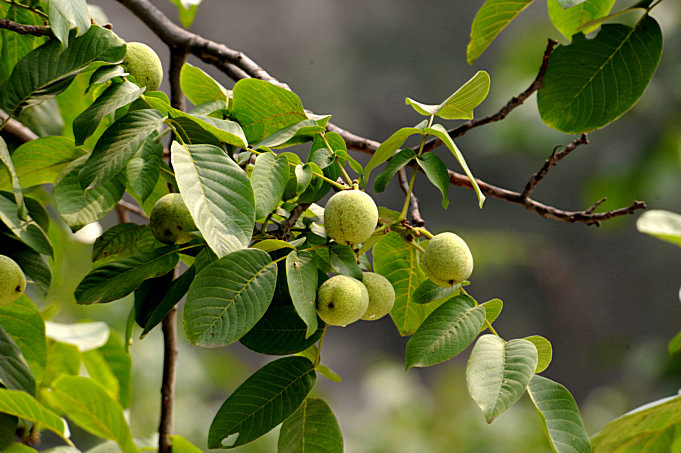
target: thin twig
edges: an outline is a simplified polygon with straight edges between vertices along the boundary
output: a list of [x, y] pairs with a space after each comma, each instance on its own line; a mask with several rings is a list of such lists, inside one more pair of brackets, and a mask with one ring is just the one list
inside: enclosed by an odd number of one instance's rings
[[[412, 189], [412, 191], [409, 202], [410, 210], [411, 224], [416, 227], [420, 227], [425, 225], [425, 221], [421, 216], [419, 206], [419, 201]], [[398, 178], [401, 189], [407, 194], [409, 190], [409, 181], [407, 177], [405, 168], [404, 167], [398, 170]]]
[[310, 207], [311, 203], [301, 203], [294, 208], [291, 212], [290, 217], [283, 221], [279, 227], [279, 231], [281, 232], [281, 235], [285, 240], [293, 227], [302, 214]]
[[18, 140], [23, 143], [31, 141], [37, 139], [38, 135], [34, 133], [31, 129], [14, 119], [10, 119], [7, 122], [8, 115], [4, 111], [0, 110], [0, 123], [5, 123], [5, 125], [1, 132], [11, 135]]
[[[127, 202], [123, 200], [119, 200], [117, 207], [118, 208], [126, 210], [135, 214], [142, 218], [146, 219], [148, 218], [145, 212], [139, 207], [131, 203]], [[127, 219], [126, 222], [128, 221]]]
[[42, 26], [21, 24], [16, 22], [11, 21], [7, 19], [0, 19], [0, 29], [5, 29], [21, 34], [29, 34], [35, 36], [46, 36], [50, 37], [55, 35], [54, 34], [49, 26]]
[[551, 168], [557, 164], [561, 160], [568, 155], [579, 146], [583, 144], [588, 144], [588, 138], [586, 134], [582, 134], [581, 136], [575, 139], [569, 144], [565, 148], [564, 150], [560, 151], [560, 146], [555, 147], [551, 155], [545, 162], [541, 169], [529, 179], [521, 195], [524, 199], [528, 198], [531, 193], [539, 182], [544, 178]]

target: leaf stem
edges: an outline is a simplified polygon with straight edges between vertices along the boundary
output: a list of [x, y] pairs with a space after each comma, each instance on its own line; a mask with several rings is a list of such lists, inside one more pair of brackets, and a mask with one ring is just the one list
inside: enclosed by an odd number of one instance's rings
[[[339, 160], [336, 156], [335, 158], [335, 162], [337, 163], [343, 177], [350, 187], [351, 185], [352, 187], [353, 183], [352, 180], [346, 171], [344, 167], [339, 161]], [[321, 132], [320, 135], [326, 146], [329, 151], [329, 152], [334, 153], [334, 151], [331, 146], [326, 137], [324, 132]]]
[[[406, 195], [404, 204], [398, 220], [399, 221], [406, 219], [407, 213], [412, 192], [415, 181], [417, 171], [414, 167], [412, 174], [409, 185]], [[423, 152], [426, 141], [427, 134], [424, 133], [422, 139], [417, 156], [420, 156]], [[426, 128], [430, 128], [432, 125], [434, 119], [434, 115], [431, 115], [428, 121]]]
[[318, 344], [317, 351], [314, 363], [314, 368], [316, 369], [320, 363], [321, 354], [321, 350], [325, 336], [327, 329], [328, 325], [325, 325], [322, 331], [322, 335], [321, 336]]
[[10, 115], [8, 115], [6, 119], [0, 124], [0, 131], [2, 131], [6, 125], [10, 120], [13, 117]]

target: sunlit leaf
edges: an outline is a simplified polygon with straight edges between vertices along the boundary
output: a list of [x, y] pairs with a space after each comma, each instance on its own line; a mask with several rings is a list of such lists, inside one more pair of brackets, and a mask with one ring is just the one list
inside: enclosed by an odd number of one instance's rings
[[209, 102], [217, 100], [222, 101], [222, 106], [226, 108], [227, 90], [219, 84], [216, 80], [199, 68], [185, 62], [180, 73], [180, 87], [189, 100], [196, 106]]
[[263, 219], [276, 208], [285, 190], [289, 175], [289, 163], [286, 157], [280, 156], [276, 156], [274, 153], [266, 152], [257, 157], [253, 171], [251, 175], [251, 183], [255, 197], [256, 215], [256, 219]]
[[64, 420], [52, 411], [46, 408], [32, 396], [28, 393], [24, 391], [2, 388], [0, 388], [0, 412], [13, 415], [39, 424], [43, 427], [53, 432], [70, 444], [70, 434], [68, 426]]
[[565, 9], [560, 3], [567, 0], [548, 0], [548, 8], [549, 16], [553, 24], [567, 39], [571, 39], [573, 35], [580, 31], [586, 34], [596, 30], [601, 25], [584, 26], [594, 19], [605, 16], [609, 13], [616, 0], [584, 0], [578, 5]]
[[28, 297], [24, 296], [11, 304], [0, 306], [0, 325], [13, 340], [18, 347], [35, 377], [36, 381], [40, 381], [42, 374], [47, 362], [47, 357], [45, 335], [45, 325], [39, 310]]
[[24, 360], [19, 349], [16, 344], [0, 324], [0, 384], [5, 387], [10, 389], [23, 391], [35, 396], [36, 392], [36, 384], [35, 379], [30, 369]]
[[300, 352], [308, 348], [318, 341], [321, 336], [324, 323], [319, 319], [320, 326], [311, 336], [307, 337], [308, 328], [292, 305], [276, 305], [272, 304], [264, 315], [250, 331], [240, 339], [241, 344], [258, 353], [272, 355], [286, 355]]
[[478, 71], [473, 77], [447, 99], [438, 105], [429, 105], [418, 102], [410, 98], [406, 98], [406, 103], [414, 108], [418, 113], [428, 116], [435, 115], [444, 119], [473, 119], [473, 111], [486, 97], [489, 91], [490, 83], [490, 78], [488, 73], [484, 71]]
[[523, 338], [534, 344], [537, 350], [538, 358], [535, 374], [538, 374], [542, 372], [548, 367], [551, 362], [553, 356], [553, 352], [551, 343], [545, 338], [538, 335], [534, 335]]
[[653, 236], [676, 245], [681, 246], [681, 215], [673, 212], [661, 210], [647, 210], [637, 220], [636, 225], [639, 232]]

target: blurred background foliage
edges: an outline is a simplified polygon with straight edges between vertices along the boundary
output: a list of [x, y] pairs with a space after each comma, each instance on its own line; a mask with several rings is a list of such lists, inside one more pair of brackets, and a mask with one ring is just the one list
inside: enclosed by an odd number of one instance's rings
[[[634, 216], [610, 221], [598, 228], [546, 220], [509, 203], [489, 199], [481, 212], [472, 191], [450, 188], [451, 209], [442, 211], [439, 194], [420, 175], [415, 191], [421, 200], [421, 210], [430, 231], [454, 230], [468, 241], [477, 262], [469, 292], [481, 302], [499, 296], [506, 308], [495, 325], [505, 338], [540, 334], [553, 341], [554, 361], [545, 374], [570, 388], [580, 406], [590, 435], [598, 431], [607, 421], [645, 402], [676, 393], [681, 375], [681, 357], [667, 355], [666, 343], [680, 329], [681, 250], [636, 232]], [[491, 73], [491, 94], [476, 111], [477, 117], [492, 113], [532, 83], [548, 38], [565, 41], [549, 22], [544, 1], [536, 2], [507, 28], [472, 68], [466, 64], [465, 53], [471, 22], [482, 1], [301, 1], [203, 0], [191, 30], [245, 52], [299, 94], [305, 106], [317, 113], [332, 113], [335, 124], [381, 142], [397, 129], [421, 121], [404, 102], [406, 95], [437, 104], [481, 68]], [[324, 361], [344, 378], [340, 385], [321, 379], [317, 392], [323, 392], [340, 421], [348, 452], [543, 452], [549, 449], [534, 410], [526, 400], [488, 426], [465, 390], [463, 360], [455, 359], [430, 369], [403, 370], [405, 338], [400, 337], [389, 319], [330, 330], [324, 345]], [[681, 212], [681, 58], [681, 5], [670, 0], [653, 10], [665, 37], [663, 58], [650, 86], [638, 104], [614, 124], [588, 135], [590, 141], [557, 166], [535, 192], [536, 199], [567, 209], [581, 209], [606, 196], [605, 210], [627, 206], [634, 200], [645, 200], [649, 207]], [[456, 141], [477, 178], [518, 191], [555, 148], [574, 139], [542, 125], [534, 96], [502, 122], [474, 130]], [[226, 396], [267, 360], [238, 345], [217, 351], [181, 344], [175, 431], [203, 447], [209, 422]], [[129, 298], [110, 304], [77, 307], [72, 291], [89, 269], [91, 246], [87, 230], [75, 237], [64, 227], [49, 232], [53, 242], [61, 244], [53, 287], [41, 308], [55, 307], [56, 319], [67, 323], [82, 318], [105, 320], [122, 334], [133, 299]], [[130, 417], [134, 435], [142, 437], [157, 429], [162, 352], [159, 329], [132, 345], [134, 396]], [[167, 68], [168, 53], [159, 40], [115, 0], [97, 2], [122, 39], [147, 43], [157, 50]], [[68, 109], [68, 91], [55, 101], [32, 109], [22, 119], [41, 135], [71, 127], [55, 121], [54, 111]], [[276, 446], [276, 430], [259, 441], [236, 450], [246, 452], [271, 452]], [[402, 204], [403, 193], [393, 184], [376, 202], [396, 210]], [[225, 86], [231, 86], [224, 76], [190, 57], [190, 63], [203, 67]], [[154, 2], [169, 16], [177, 19], [177, 10], [169, 1]], [[102, 222], [108, 227], [117, 221], [113, 215]], [[615, 9], [634, 2], [617, 1]]]

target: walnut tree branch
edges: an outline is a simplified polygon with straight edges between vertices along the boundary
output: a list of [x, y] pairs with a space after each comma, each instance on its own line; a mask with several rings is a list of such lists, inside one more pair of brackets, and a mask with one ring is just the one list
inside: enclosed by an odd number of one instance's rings
[[5, 29], [21, 34], [29, 34], [35, 36], [54, 36], [53, 32], [49, 26], [41, 26], [21, 24], [16, 22], [11, 21], [7, 19], [0, 19], [0, 29]]
[[[409, 202], [410, 206], [410, 212], [411, 222], [413, 226], [421, 227], [425, 225], [425, 221], [420, 214], [419, 203], [418, 199], [412, 189]], [[401, 189], [406, 193], [409, 193], [409, 182], [407, 177], [405, 168], [403, 166], [398, 172], [398, 178]]]

